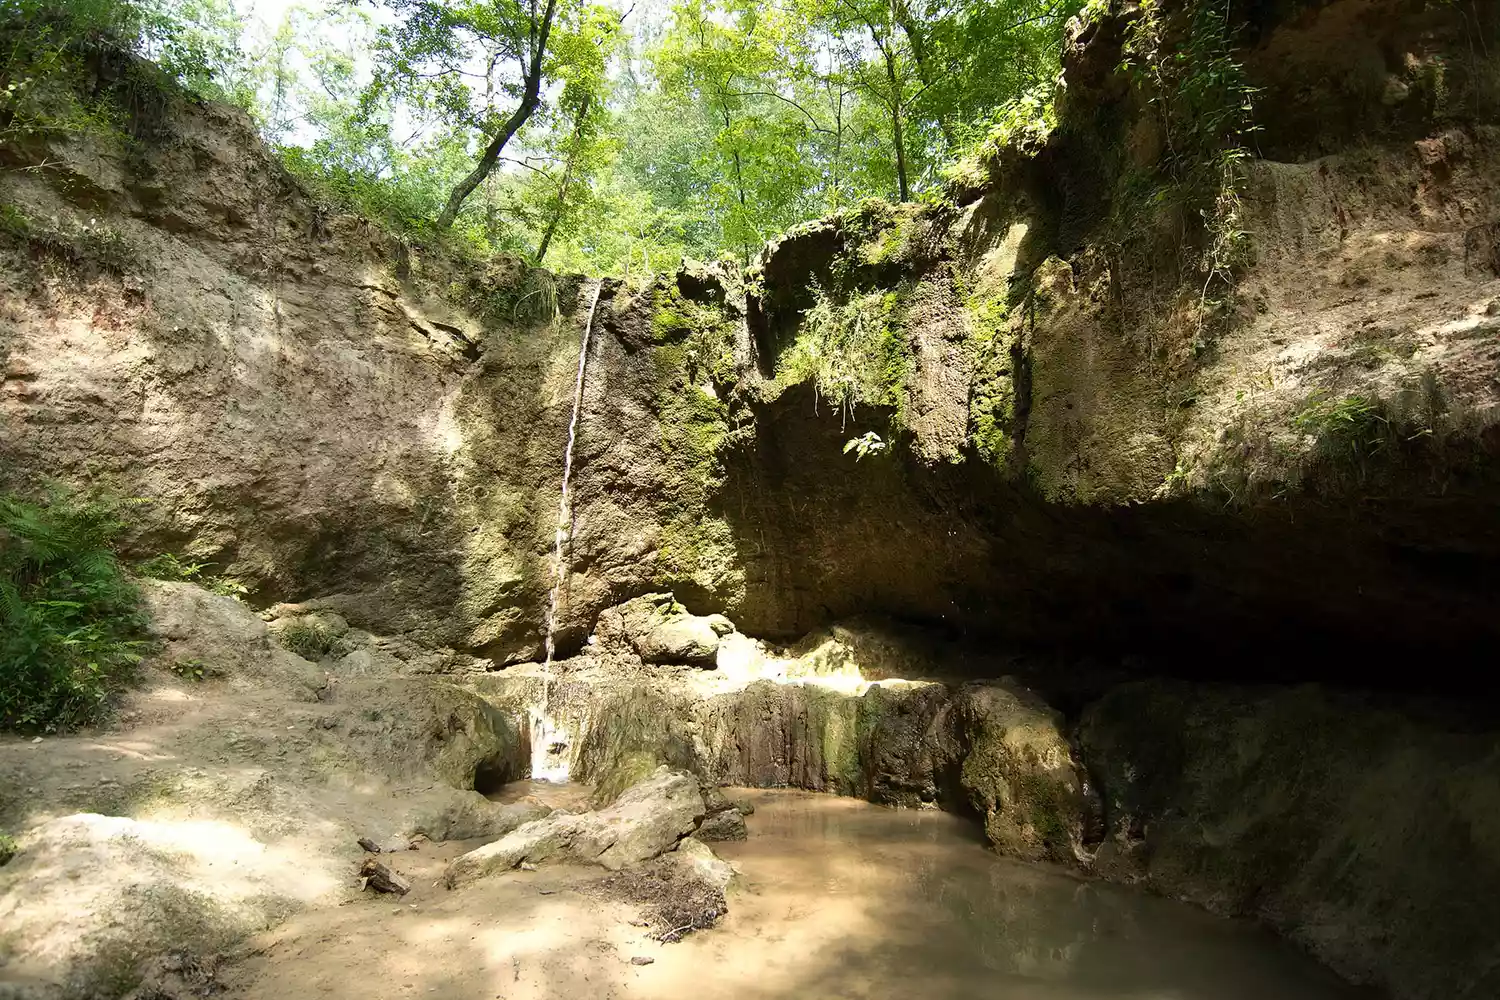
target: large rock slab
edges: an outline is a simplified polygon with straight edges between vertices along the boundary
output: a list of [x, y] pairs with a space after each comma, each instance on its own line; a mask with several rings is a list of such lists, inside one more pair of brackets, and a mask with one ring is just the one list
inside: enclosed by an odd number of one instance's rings
[[241, 825], [219, 821], [168, 822], [83, 813], [59, 817], [34, 827], [21, 837], [19, 854], [0, 870], [0, 964], [7, 978], [39, 984], [34, 995], [63, 998], [117, 996], [142, 981], [152, 957], [170, 951], [206, 956], [226, 949], [250, 933], [277, 922], [299, 908], [327, 899], [342, 885], [341, 873], [322, 859], [314, 861], [287, 842], [262, 842]]
[[661, 766], [647, 780], [627, 790], [607, 809], [579, 814], [558, 813], [546, 819], [524, 824], [499, 840], [461, 856], [449, 864], [443, 879], [452, 889], [492, 874], [512, 869], [524, 862], [534, 863], [556, 860], [596, 863], [614, 871], [654, 857], [674, 847], [681, 838], [692, 832], [704, 817], [705, 808], [696, 777]]
[[476, 792], [444, 790], [429, 801], [416, 803], [408, 810], [399, 825], [401, 835], [422, 835], [434, 841], [463, 840], [502, 836], [528, 823], [544, 819], [555, 811], [544, 804], [529, 800], [504, 804], [492, 802]]
[[1363, 697], [1310, 687], [1274, 690], [1147, 682], [1118, 687], [1086, 710], [1080, 728], [1080, 746], [1103, 795], [1108, 835], [1097, 855], [1097, 871], [1108, 878], [1143, 882], [1155, 890], [1227, 914], [1265, 921], [1356, 983], [1374, 985], [1402, 1000], [1500, 996], [1500, 954], [1493, 929], [1500, 926], [1500, 734], [1436, 714], [1423, 716]]
[[153, 635], [161, 645], [155, 660], [164, 667], [191, 664], [206, 678], [224, 678], [237, 685], [260, 680], [282, 685], [297, 697], [309, 701], [323, 684], [325, 676], [315, 665], [270, 641], [268, 626], [246, 605], [230, 597], [218, 595], [192, 583], [146, 579], [139, 582]]

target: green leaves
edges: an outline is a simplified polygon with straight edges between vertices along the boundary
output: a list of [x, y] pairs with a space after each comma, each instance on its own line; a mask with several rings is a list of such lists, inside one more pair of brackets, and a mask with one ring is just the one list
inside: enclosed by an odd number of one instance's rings
[[[560, 268], [619, 274], [674, 267], [681, 255], [748, 261], [771, 237], [799, 223], [878, 197], [919, 198], [942, 189], [944, 163], [986, 144], [1034, 141], [1046, 130], [1063, 24], [1081, 0], [680, 0], [624, 14], [601, 0], [350, 0], [316, 13], [295, 5], [268, 35], [247, 34], [234, 0], [0, 0], [35, 23], [29, 60], [0, 75], [0, 112], [24, 103], [78, 38], [110, 39], [159, 61], [167, 73], [197, 93], [247, 107], [302, 183], [331, 201], [369, 216], [406, 241], [436, 241], [475, 257], [510, 252]], [[54, 125], [12, 114], [11, 130]], [[92, 108], [81, 108], [66, 127], [86, 128]]]
[[113, 554], [112, 545], [124, 527], [124, 514], [130, 503], [98, 492], [70, 492], [55, 487], [36, 500], [0, 494], [0, 727], [47, 730], [89, 722], [96, 718], [111, 691], [140, 660], [145, 647], [145, 620], [138, 593]]
[[843, 449], [843, 454], [855, 453], [857, 462], [866, 457], [877, 456], [887, 451], [889, 446], [877, 433], [872, 431], [847, 441]]

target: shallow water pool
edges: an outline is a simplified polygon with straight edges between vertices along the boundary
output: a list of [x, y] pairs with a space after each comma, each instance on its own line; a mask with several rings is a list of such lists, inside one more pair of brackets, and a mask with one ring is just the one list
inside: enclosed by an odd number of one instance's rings
[[[730, 914], [718, 930], [697, 939], [729, 967], [715, 969], [705, 995], [884, 997], [1190, 1000], [1323, 1000], [1359, 996], [1328, 972], [1269, 933], [1123, 887], [1084, 882], [1061, 872], [1001, 859], [985, 848], [974, 822], [941, 812], [886, 809], [851, 799], [791, 791], [725, 790], [755, 803], [747, 842], [713, 845], [743, 873], [730, 898]], [[729, 981], [744, 977], [737, 991]]]

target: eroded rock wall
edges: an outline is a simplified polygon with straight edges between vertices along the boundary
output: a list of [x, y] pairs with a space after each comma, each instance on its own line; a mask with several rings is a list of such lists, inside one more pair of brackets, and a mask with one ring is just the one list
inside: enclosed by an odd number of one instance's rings
[[[702, 302], [687, 301], [671, 278], [630, 287], [553, 276], [502, 261], [484, 269], [397, 244], [357, 219], [330, 212], [292, 183], [239, 114], [168, 93], [149, 120], [130, 120], [136, 135], [74, 135], [5, 146], [6, 169], [0, 187], [7, 214], [0, 245], [0, 485], [33, 489], [46, 478], [100, 483], [150, 503], [134, 508], [136, 555], [179, 551], [249, 585], [256, 602], [292, 601], [339, 612], [357, 626], [512, 661], [540, 653], [565, 442], [582, 333], [599, 292], [577, 462], [567, 594], [560, 623], [563, 643], [581, 644], [600, 609], [662, 581], [728, 601], [739, 571], [702, 516], [711, 452], [726, 431], [726, 408], [712, 397], [712, 381], [732, 378], [734, 321], [721, 287], [692, 289]], [[673, 308], [710, 322], [668, 320]]]
[[[12, 485], [49, 477], [102, 480], [154, 502], [139, 509], [141, 555], [178, 548], [250, 583], [257, 602], [292, 601], [337, 611], [359, 627], [514, 663], [539, 654], [578, 341], [599, 291], [581, 419], [559, 640], [565, 653], [581, 647], [602, 609], [654, 589], [670, 589], [695, 612], [727, 612], [750, 633], [791, 639], [829, 622], [872, 611], [974, 636], [1177, 655], [1183, 671], [1261, 673], [1265, 644], [1461, 647], [1495, 639], [1500, 542], [1491, 526], [1500, 272], [1494, 252], [1500, 131], [1470, 39], [1492, 16], [1414, 3], [1342, 1], [1231, 12], [1249, 83], [1263, 92], [1266, 145], [1242, 165], [1240, 220], [1254, 253], [1210, 302], [1192, 265], [1205, 234], [1180, 212], [1148, 212], [1122, 231], [1117, 216], [1162, 149], [1142, 84], [1119, 66], [1136, 8], [1122, 5], [1071, 34], [1058, 129], [1030, 153], [999, 152], [940, 206], [868, 206], [787, 234], [743, 277], [702, 266], [630, 284], [555, 277], [501, 262], [483, 269], [386, 238], [300, 192], [236, 114], [170, 94], [124, 138], [84, 137], [7, 145], [3, 175], [5, 327], [0, 332], [0, 479]], [[839, 308], [863, 308], [881, 327], [872, 370], [841, 373], [864, 386], [860, 400], [839, 407], [797, 357], [819, 294]], [[1388, 98], [1367, 129], [1311, 131], [1349, 96], [1307, 84], [1341, 57]], [[1310, 654], [1300, 672], [1354, 680], [1357, 660]], [[862, 457], [847, 445], [869, 433], [885, 447]]]
[[1354, 982], [1372, 984], [1403, 998], [1483, 997], [1500, 991], [1493, 928], [1500, 916], [1494, 888], [1500, 881], [1500, 737], [1442, 709], [1428, 711], [1315, 688], [1247, 689], [1150, 682], [1118, 688], [1086, 711], [1079, 733], [1081, 749], [1103, 795], [1108, 833], [1095, 862], [1103, 876], [1141, 883], [1224, 914], [1255, 917], [1274, 927]]

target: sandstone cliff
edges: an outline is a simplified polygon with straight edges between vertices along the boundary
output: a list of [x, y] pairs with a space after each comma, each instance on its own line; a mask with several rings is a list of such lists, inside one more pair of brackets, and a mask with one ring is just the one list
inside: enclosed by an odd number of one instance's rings
[[[751, 634], [793, 637], [830, 620], [869, 610], [972, 634], [1192, 655], [1261, 657], [1279, 640], [1455, 647], [1495, 637], [1497, 599], [1489, 580], [1500, 556], [1491, 516], [1499, 291], [1493, 64], [1475, 58], [1473, 39], [1492, 29], [1482, 13], [1396, 0], [1339, 0], [1238, 14], [1248, 85], [1259, 93], [1254, 155], [1240, 165], [1238, 224], [1250, 247], [1228, 281], [1204, 283], [1200, 259], [1213, 233], [1170, 200], [1121, 214], [1154, 171], [1171, 130], [1154, 119], [1152, 91], [1120, 65], [1139, 10], [1125, 5], [1079, 27], [1066, 53], [1066, 87], [1058, 128], [1026, 154], [1001, 149], [940, 206], [872, 207], [799, 229], [768, 249], [746, 277], [692, 265], [673, 277], [604, 282], [588, 362], [561, 643], [578, 648], [601, 609], [651, 589], [670, 588], [696, 611], [729, 613]], [[514, 662], [537, 656], [578, 343], [597, 285], [513, 265], [479, 268], [377, 233], [318, 205], [284, 176], [245, 121], [174, 94], [134, 108], [130, 137], [38, 141], [5, 149], [0, 474], [10, 484], [45, 475], [108, 480], [153, 502], [140, 509], [142, 553], [183, 548], [252, 583], [256, 601], [313, 600], [378, 631]], [[874, 332], [846, 370], [821, 375], [807, 361], [808, 341], [859, 322]], [[1344, 658], [1312, 656], [1299, 671], [1349, 677]], [[889, 449], [859, 459], [847, 442], [874, 432]], [[829, 400], [829, 376], [854, 389], [847, 406]], [[98, 89], [119, 90], [121, 69], [100, 68]]]

